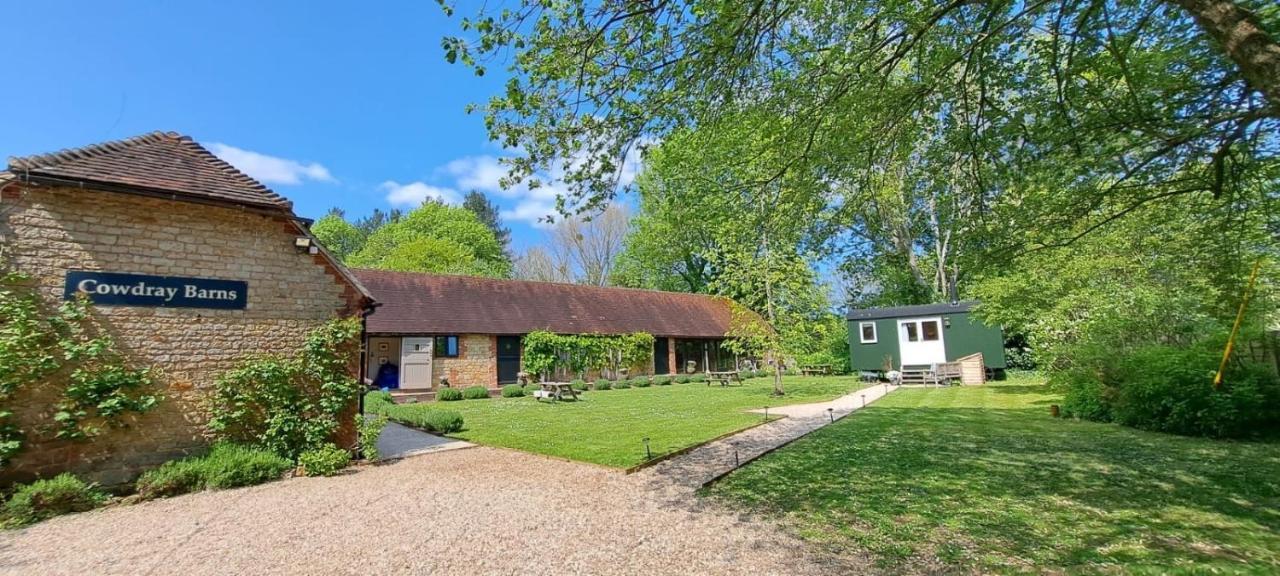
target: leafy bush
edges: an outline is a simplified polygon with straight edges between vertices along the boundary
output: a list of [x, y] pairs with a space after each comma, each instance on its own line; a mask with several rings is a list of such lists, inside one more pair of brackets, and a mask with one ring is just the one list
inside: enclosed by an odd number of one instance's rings
[[671, 384], [671, 378], [668, 376], [655, 376], [653, 379], [653, 384], [657, 386], [666, 386]]
[[612, 389], [612, 383], [605, 379], [597, 379], [594, 384], [594, 390], [608, 390]]
[[502, 387], [501, 392], [501, 397], [508, 398], [521, 397], [525, 396], [525, 392], [522, 386], [515, 384], [510, 384]]
[[706, 376], [703, 374], [696, 374], [691, 377], [691, 381], [694, 383], [706, 383]]
[[394, 399], [391, 393], [387, 391], [371, 391], [365, 395], [364, 404], [366, 413], [378, 413], [382, 406], [394, 404]]
[[299, 469], [304, 476], [331, 476], [335, 475], [350, 464], [351, 456], [349, 452], [332, 444], [328, 444], [322, 447], [304, 452], [299, 456]]
[[675, 382], [678, 384], [687, 384], [691, 382], [690, 376], [682, 374], [675, 378]]
[[1206, 342], [1198, 345], [1181, 347], [1164, 344], [1153, 344], [1140, 347], [1109, 362], [1096, 372], [1073, 371], [1057, 374], [1051, 382], [1064, 392], [1064, 413], [1086, 419], [1113, 422], [1141, 429], [1186, 435], [1217, 437], [1246, 437], [1274, 433], [1280, 429], [1280, 380], [1264, 366], [1246, 363], [1230, 363], [1220, 390], [1210, 385], [1221, 355], [1214, 342]]
[[[358, 441], [361, 455], [367, 460], [376, 460], [380, 456], [376, 445], [389, 418], [381, 415], [362, 414], [356, 416], [356, 421], [358, 436]], [[377, 400], [378, 405], [382, 406], [382, 400]], [[366, 400], [366, 411], [370, 405]], [[372, 414], [379, 413], [371, 411]]]
[[631, 384], [627, 381], [623, 380], [613, 381], [612, 386], [615, 389], [627, 389], [631, 388]]
[[580, 379], [576, 379], [571, 382], [571, 386], [574, 390], [581, 391], [585, 391], [589, 389], [588, 383]]
[[357, 356], [361, 324], [352, 318], [331, 321], [309, 333], [298, 357], [264, 356], [249, 360], [218, 378], [212, 404], [209, 428], [216, 438], [263, 447], [291, 459], [304, 451], [325, 444], [339, 428], [339, 417], [360, 394], [361, 386], [347, 369], [350, 361]]
[[167, 462], [158, 468], [146, 472], [138, 479], [136, 486], [138, 494], [147, 499], [209, 489], [221, 489], [253, 485], [279, 479], [294, 466], [291, 461], [270, 451], [252, 447], [227, 443], [220, 443], [214, 445], [208, 454]]
[[490, 397], [488, 388], [484, 386], [471, 386], [462, 390], [463, 398], [468, 400], [475, 399], [487, 399]]
[[104, 503], [109, 498], [106, 494], [98, 490], [95, 485], [87, 484], [70, 473], [64, 473], [51, 479], [39, 480], [28, 485], [19, 485], [10, 499], [5, 503], [0, 523], [7, 527], [23, 526], [57, 516], [65, 514], [90, 510]]
[[631, 379], [630, 383], [633, 387], [640, 388], [646, 388], [651, 386], [652, 382], [648, 377], [639, 377]]
[[436, 401], [457, 401], [463, 399], [463, 391], [455, 388], [442, 388], [437, 391], [436, 396]]

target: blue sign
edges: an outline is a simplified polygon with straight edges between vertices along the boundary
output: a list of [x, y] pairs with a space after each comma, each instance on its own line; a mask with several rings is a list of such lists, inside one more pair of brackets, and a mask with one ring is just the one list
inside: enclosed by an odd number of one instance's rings
[[63, 297], [70, 299], [79, 294], [86, 294], [94, 304], [123, 306], [225, 309], [245, 309], [247, 300], [247, 282], [226, 280], [143, 275], [76, 270], [67, 272]]

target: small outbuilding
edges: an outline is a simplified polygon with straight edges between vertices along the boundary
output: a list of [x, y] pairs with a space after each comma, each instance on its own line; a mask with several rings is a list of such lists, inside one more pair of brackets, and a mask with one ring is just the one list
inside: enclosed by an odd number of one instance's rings
[[970, 314], [977, 301], [960, 301], [950, 303], [851, 310], [848, 315], [850, 356], [853, 370], [868, 372], [885, 372], [889, 370], [900, 370], [905, 366], [926, 366], [953, 362], [979, 353], [987, 371], [998, 374], [1006, 368], [1003, 333], [999, 326], [989, 326]]

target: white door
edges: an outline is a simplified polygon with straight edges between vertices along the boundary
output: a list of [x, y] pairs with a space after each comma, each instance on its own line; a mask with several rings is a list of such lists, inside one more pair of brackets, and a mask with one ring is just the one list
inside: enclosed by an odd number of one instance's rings
[[432, 385], [431, 376], [432, 370], [433, 338], [406, 338], [401, 339], [400, 389], [430, 389]]
[[941, 317], [928, 318], [906, 319], [898, 321], [898, 336], [901, 361], [902, 366], [913, 365], [928, 365], [946, 363], [945, 348], [943, 338]]

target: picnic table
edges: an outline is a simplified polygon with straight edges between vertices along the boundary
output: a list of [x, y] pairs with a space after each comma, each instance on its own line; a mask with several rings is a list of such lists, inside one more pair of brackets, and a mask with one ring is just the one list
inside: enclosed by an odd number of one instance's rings
[[578, 398], [576, 392], [570, 383], [564, 382], [539, 382], [540, 390], [534, 391], [534, 397], [539, 400], [546, 398], [554, 400], [563, 400], [570, 397], [576, 401]]
[[811, 375], [831, 375], [831, 365], [827, 364], [822, 365], [816, 365], [802, 366], [801, 369], [802, 375], [808, 376]]
[[739, 384], [743, 384], [739, 371], [735, 370], [729, 371], [708, 371], [705, 373], [707, 380], [707, 387], [713, 382], [717, 382], [722, 386], [728, 386], [731, 381], [735, 381]]

